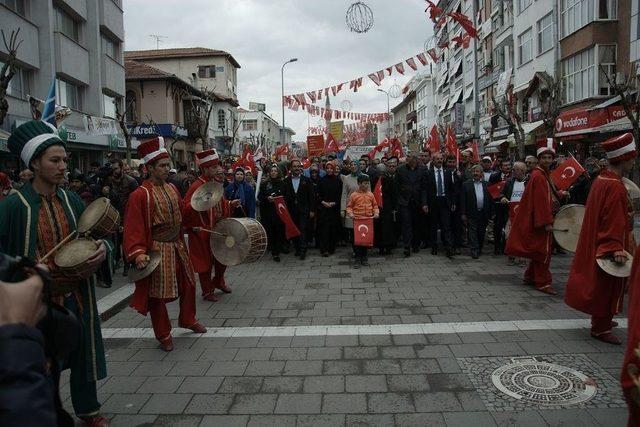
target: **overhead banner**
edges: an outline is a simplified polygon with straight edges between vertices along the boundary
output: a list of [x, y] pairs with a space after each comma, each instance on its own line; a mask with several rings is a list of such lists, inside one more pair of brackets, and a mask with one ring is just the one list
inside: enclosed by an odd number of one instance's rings
[[83, 117], [85, 132], [89, 135], [113, 135], [118, 134], [119, 129], [118, 125], [116, 121], [111, 119], [85, 115]]
[[310, 157], [321, 156], [324, 152], [324, 139], [323, 135], [308, 135], [307, 138], [307, 155]]
[[333, 136], [336, 141], [341, 141], [343, 140], [344, 132], [344, 121], [335, 121], [330, 123], [330, 132]]

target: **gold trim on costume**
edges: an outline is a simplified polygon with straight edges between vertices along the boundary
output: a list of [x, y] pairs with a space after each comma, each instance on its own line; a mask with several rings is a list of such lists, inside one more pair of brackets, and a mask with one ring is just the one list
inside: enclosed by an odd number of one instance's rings
[[24, 258], [28, 258], [29, 254], [30, 239], [31, 219], [32, 215], [31, 214], [31, 207], [24, 197], [21, 192], [17, 192], [18, 196], [27, 209], [27, 224], [25, 232], [25, 244], [23, 254]]

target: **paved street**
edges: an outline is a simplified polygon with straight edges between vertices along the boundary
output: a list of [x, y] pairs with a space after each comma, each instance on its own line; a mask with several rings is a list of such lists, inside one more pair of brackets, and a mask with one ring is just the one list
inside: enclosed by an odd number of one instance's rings
[[[168, 354], [158, 349], [148, 319], [127, 308], [103, 323], [107, 354], [109, 377], [100, 384], [99, 395], [114, 425], [292, 426], [323, 425], [469, 426], [500, 425], [625, 425], [626, 413], [618, 382], [623, 349], [590, 339], [586, 317], [566, 307], [561, 296], [571, 260], [569, 254], [553, 258], [552, 271], [560, 296], [547, 296], [521, 284], [522, 267], [508, 267], [504, 258], [486, 255], [478, 262], [465, 255], [453, 261], [422, 252], [406, 260], [398, 254], [387, 257], [371, 257], [371, 267], [355, 270], [349, 266], [345, 249], [332, 258], [321, 258], [313, 251], [304, 263], [287, 255], [279, 265], [267, 257], [258, 262], [228, 269], [228, 281], [235, 291], [218, 303], [198, 302], [198, 318], [211, 330], [201, 337], [175, 329], [175, 350]], [[177, 302], [169, 305], [172, 320], [177, 326]], [[66, 375], [63, 396], [69, 397]], [[627, 329], [619, 327], [618, 336], [624, 337]], [[627, 327], [623, 315], [619, 326]]]

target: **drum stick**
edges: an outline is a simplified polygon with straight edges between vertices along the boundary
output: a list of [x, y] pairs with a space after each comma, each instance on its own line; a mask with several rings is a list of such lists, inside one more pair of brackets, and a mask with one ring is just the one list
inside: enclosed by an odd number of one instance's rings
[[74, 231], [71, 233], [62, 240], [55, 246], [45, 255], [39, 261], [39, 263], [45, 263], [47, 259], [64, 245], [76, 235], [76, 231]]
[[225, 237], [227, 237], [227, 235], [220, 232], [219, 232], [212, 230], [200, 227], [200, 231], [206, 232], [212, 234], [216, 234]]

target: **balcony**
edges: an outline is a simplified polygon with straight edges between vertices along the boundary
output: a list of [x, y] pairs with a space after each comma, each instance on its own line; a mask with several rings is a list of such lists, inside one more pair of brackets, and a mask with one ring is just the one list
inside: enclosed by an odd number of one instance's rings
[[103, 55], [101, 65], [102, 87], [116, 95], [125, 96], [125, 70], [122, 65], [106, 55]]
[[107, 33], [121, 41], [124, 41], [124, 36], [123, 13], [122, 9], [115, 0], [99, 0], [100, 22], [101, 30]]
[[63, 74], [77, 81], [86, 85], [90, 85], [89, 58], [89, 54], [87, 50], [76, 42], [59, 32], [55, 32], [54, 35], [56, 72]]
[[[17, 53], [17, 59], [24, 64], [34, 68], [40, 68], [39, 57], [38, 28], [29, 21], [0, 4], [0, 28], [3, 28], [8, 39], [11, 31], [20, 28], [19, 39], [23, 41]], [[0, 52], [5, 53], [4, 45], [0, 43]]]
[[87, 0], [58, 0], [58, 3], [62, 4], [64, 9], [76, 16], [85, 20], [87, 19]]

